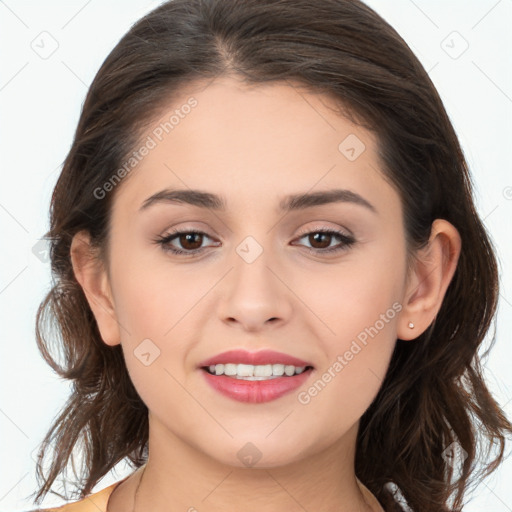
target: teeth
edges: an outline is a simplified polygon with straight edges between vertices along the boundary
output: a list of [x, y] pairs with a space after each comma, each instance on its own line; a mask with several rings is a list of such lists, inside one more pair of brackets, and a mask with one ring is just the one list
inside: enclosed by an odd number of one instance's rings
[[250, 377], [254, 376], [254, 367], [250, 365], [244, 364], [239, 364], [236, 368], [236, 375], [240, 377]]
[[274, 364], [276, 365], [272, 365], [273, 371], [272, 370], [273, 375], [281, 376], [284, 374], [285, 370], [285, 365], [281, 364]]
[[305, 369], [305, 367], [296, 367], [292, 365], [276, 364], [259, 365], [237, 364], [230, 363], [224, 364], [211, 365], [208, 367], [209, 373], [216, 375], [224, 375], [246, 380], [265, 380], [279, 377], [284, 375], [291, 376], [302, 373]]
[[[224, 365], [224, 374], [228, 376], [236, 376], [237, 374], [237, 365], [233, 364], [228, 364]], [[216, 368], [216, 374], [217, 372], [217, 366]]]
[[293, 366], [285, 366], [284, 369], [284, 373], [288, 376], [290, 376], [294, 375], [295, 371], [295, 367]]

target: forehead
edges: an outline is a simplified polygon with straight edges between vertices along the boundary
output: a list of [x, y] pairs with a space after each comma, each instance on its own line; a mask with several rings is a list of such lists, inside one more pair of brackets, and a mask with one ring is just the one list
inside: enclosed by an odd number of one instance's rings
[[262, 200], [278, 200], [284, 193], [291, 194], [319, 188], [323, 189], [333, 187], [377, 189], [382, 186], [383, 180], [379, 170], [375, 135], [350, 121], [340, 114], [331, 98], [319, 93], [313, 93], [291, 82], [248, 85], [228, 76], [205, 82], [197, 82], [179, 91], [150, 124], [142, 138], [136, 162], [116, 201], [129, 205], [139, 205], [160, 187], [202, 189], [230, 198], [242, 207], [254, 202], [262, 206]]

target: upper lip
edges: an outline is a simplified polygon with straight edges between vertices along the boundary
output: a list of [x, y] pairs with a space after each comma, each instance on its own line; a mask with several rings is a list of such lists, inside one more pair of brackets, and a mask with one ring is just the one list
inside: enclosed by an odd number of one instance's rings
[[236, 349], [223, 352], [203, 361], [199, 364], [200, 368], [218, 364], [235, 364], [239, 363], [244, 364], [255, 365], [278, 364], [291, 365], [298, 367], [312, 366], [311, 363], [302, 360], [287, 354], [271, 350], [261, 350], [256, 352], [252, 352], [242, 349]]

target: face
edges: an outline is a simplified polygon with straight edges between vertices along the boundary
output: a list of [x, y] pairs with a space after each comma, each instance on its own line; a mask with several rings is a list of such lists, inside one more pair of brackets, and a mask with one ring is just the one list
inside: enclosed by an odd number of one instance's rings
[[[260, 465], [277, 466], [313, 455], [339, 442], [355, 427], [381, 386], [397, 337], [397, 324], [406, 285], [406, 249], [399, 195], [381, 174], [374, 135], [352, 124], [329, 107], [329, 98], [285, 84], [248, 86], [224, 77], [209, 84], [184, 89], [147, 131], [140, 160], [116, 192], [112, 213], [109, 246], [109, 286], [125, 360], [134, 385], [150, 411], [150, 428], [182, 442], [219, 462], [243, 467], [240, 449], [259, 451]], [[270, 349], [308, 363], [302, 374], [258, 381], [240, 381], [234, 377], [207, 375], [202, 362], [234, 348], [252, 353]], [[277, 365], [284, 355], [257, 361]], [[192, 189], [212, 196], [189, 195]]]

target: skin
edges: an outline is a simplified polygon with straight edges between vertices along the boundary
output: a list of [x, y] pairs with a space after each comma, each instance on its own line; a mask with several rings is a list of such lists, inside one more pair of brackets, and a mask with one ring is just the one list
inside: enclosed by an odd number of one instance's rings
[[[146, 136], [192, 96], [199, 102], [134, 169], [117, 190], [113, 204], [108, 259], [103, 265], [89, 245], [87, 233], [76, 234], [71, 250], [75, 275], [83, 287], [105, 343], [122, 345], [130, 377], [149, 410], [150, 427], [149, 458], [137, 499], [137, 510], [260, 511], [372, 511], [356, 482], [354, 470], [355, 444], [360, 419], [381, 387], [397, 338], [412, 343], [433, 321], [455, 269], [460, 249], [460, 238], [454, 226], [443, 220], [435, 220], [429, 245], [417, 253], [409, 273], [400, 196], [381, 174], [375, 136], [330, 109], [329, 98], [283, 83], [249, 86], [229, 76], [207, 84], [197, 84], [181, 91], [148, 130]], [[221, 395], [206, 384], [197, 364], [207, 358], [231, 348], [274, 349], [312, 362], [314, 373], [300, 389], [265, 404], [243, 404]], [[327, 371], [365, 328], [372, 326], [395, 304], [402, 308], [363, 347], [308, 404], [300, 403], [297, 396]], [[336, 189], [347, 189], [362, 196], [375, 210], [350, 202], [326, 204], [284, 214], [276, 210], [285, 195]], [[198, 189], [224, 196], [228, 208], [223, 212], [177, 203], [159, 203], [139, 212], [145, 199], [165, 188]], [[193, 257], [171, 255], [153, 240], [173, 229], [196, 229], [207, 233], [197, 244], [204, 252]], [[131, 511], [139, 471], [116, 489], [108, 505], [111, 512]], [[319, 243], [308, 234], [325, 227], [353, 235], [355, 243], [329, 255], [321, 251], [341, 244], [336, 236]], [[146, 367], [133, 352], [148, 337], [159, 348], [161, 355]], [[352, 162], [337, 147], [351, 133], [365, 144], [365, 150]], [[249, 264], [235, 250], [247, 236], [253, 237], [264, 251]], [[261, 460], [247, 468], [236, 454], [250, 441], [261, 453]], [[191, 250], [183, 239], [172, 241], [172, 247]]]

